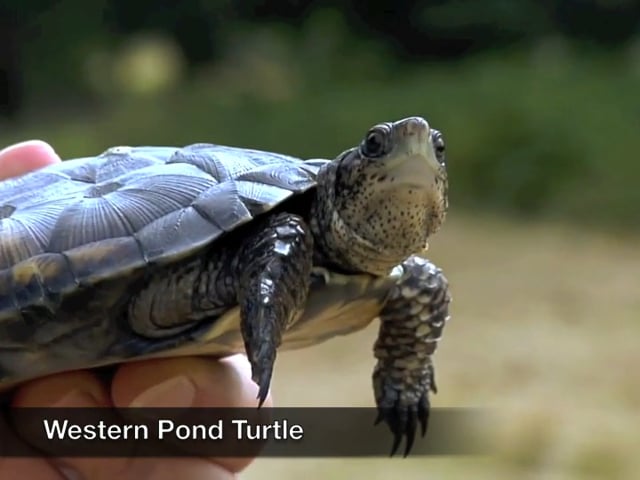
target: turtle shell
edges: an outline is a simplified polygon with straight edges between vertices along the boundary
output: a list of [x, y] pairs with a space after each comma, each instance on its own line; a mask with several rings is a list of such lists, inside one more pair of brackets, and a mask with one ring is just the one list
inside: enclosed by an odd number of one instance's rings
[[[45, 254], [57, 254], [68, 258], [69, 268], [78, 283], [90, 282], [97, 277], [114, 277], [151, 262], [169, 262], [210, 242], [272, 208], [289, 197], [314, 187], [316, 174], [323, 161], [304, 162], [294, 157], [268, 152], [207, 144], [195, 144], [183, 148], [159, 147], [114, 147], [97, 156], [70, 160], [0, 183], [0, 273]], [[94, 259], [92, 272], [86, 272], [85, 262], [89, 251], [94, 255], [101, 254], [105, 261]], [[7, 308], [3, 302], [0, 312]]]
[[299, 158], [267, 152], [208, 144], [195, 144], [182, 148], [160, 147], [114, 147], [97, 156], [70, 160], [0, 183], [0, 319], [41, 300], [40, 289], [66, 294], [76, 288], [127, 275], [133, 270], [150, 265], [167, 264], [190, 254], [291, 197], [315, 186], [316, 174], [323, 161], [304, 162]]
[[[51, 372], [111, 363], [177, 347], [176, 339], [164, 341], [136, 337], [127, 326], [117, 324], [117, 315], [105, 309], [135, 293], [135, 279], [194, 255], [220, 241], [221, 237], [284, 202], [315, 187], [317, 171], [329, 160], [304, 160], [283, 154], [209, 144], [194, 144], [183, 148], [167, 147], [114, 147], [97, 156], [70, 160], [0, 183], [0, 385]], [[220, 338], [219, 347], [210, 346], [208, 351], [231, 353], [241, 347], [236, 313], [230, 313], [209, 333], [209, 337], [233, 331], [232, 338]], [[189, 343], [189, 338], [182, 338], [180, 344]]]

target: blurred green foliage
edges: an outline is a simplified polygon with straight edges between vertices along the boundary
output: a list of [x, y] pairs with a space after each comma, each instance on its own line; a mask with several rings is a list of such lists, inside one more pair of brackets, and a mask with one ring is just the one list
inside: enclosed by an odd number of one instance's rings
[[[453, 207], [499, 211], [523, 218], [546, 217], [608, 227], [638, 228], [640, 191], [637, 187], [640, 114], [640, 48], [637, 44], [610, 54], [578, 47], [557, 36], [543, 37], [529, 47], [483, 53], [453, 62], [426, 61], [409, 65], [378, 44], [353, 35], [343, 16], [335, 10], [322, 10], [307, 20], [302, 33], [287, 25], [235, 25], [220, 60], [189, 77], [181, 76], [181, 65], [170, 48], [159, 54], [128, 57], [120, 51], [94, 51], [83, 81], [99, 101], [84, 110], [66, 97], [59, 102], [35, 102], [27, 122], [0, 130], [0, 141], [5, 144], [35, 136], [53, 143], [64, 158], [94, 154], [114, 144], [180, 144], [210, 142], [281, 151], [304, 157], [333, 157], [358, 141], [372, 123], [412, 115], [423, 115], [446, 135]], [[167, 82], [155, 81], [155, 87], [142, 96], [137, 85], [143, 76], [159, 77], [167, 70]]]

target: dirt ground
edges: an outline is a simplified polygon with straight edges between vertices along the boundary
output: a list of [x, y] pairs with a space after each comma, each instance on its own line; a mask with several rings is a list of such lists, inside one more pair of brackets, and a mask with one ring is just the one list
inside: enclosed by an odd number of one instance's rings
[[[439, 393], [431, 399], [435, 407], [462, 406], [494, 407], [498, 415], [494, 436], [499, 452], [487, 458], [429, 457], [402, 459], [259, 459], [243, 473], [242, 479], [336, 479], [359, 478], [382, 479], [498, 479], [634, 479], [640, 463], [637, 448], [640, 443], [640, 381], [636, 368], [640, 363], [638, 313], [640, 309], [640, 250], [637, 238], [622, 239], [559, 226], [513, 224], [496, 220], [459, 218], [451, 218], [430, 245], [431, 259], [444, 269], [450, 281], [454, 299], [451, 308], [452, 318], [436, 356]], [[306, 350], [282, 353], [277, 362], [273, 391], [276, 406], [373, 406], [370, 376], [374, 362], [370, 351], [378, 328], [373, 325], [365, 331]]]

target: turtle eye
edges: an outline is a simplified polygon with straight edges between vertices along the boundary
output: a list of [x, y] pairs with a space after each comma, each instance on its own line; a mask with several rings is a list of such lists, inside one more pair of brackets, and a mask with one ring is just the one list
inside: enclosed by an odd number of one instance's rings
[[445, 144], [443, 136], [441, 132], [437, 130], [432, 129], [432, 143], [435, 151], [436, 157], [439, 163], [444, 164], [445, 160]]
[[373, 130], [367, 134], [367, 135], [362, 146], [362, 153], [366, 156], [371, 158], [380, 156], [384, 153], [385, 149], [385, 140], [386, 138], [384, 132], [377, 130]]

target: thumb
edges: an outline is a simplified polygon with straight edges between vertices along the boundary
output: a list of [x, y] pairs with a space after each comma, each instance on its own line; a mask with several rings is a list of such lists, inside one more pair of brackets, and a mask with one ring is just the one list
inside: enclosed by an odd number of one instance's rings
[[31, 140], [15, 144], [0, 150], [0, 179], [4, 179], [22, 175], [28, 172], [51, 164], [61, 162], [60, 158], [51, 146], [46, 142], [39, 140]]

